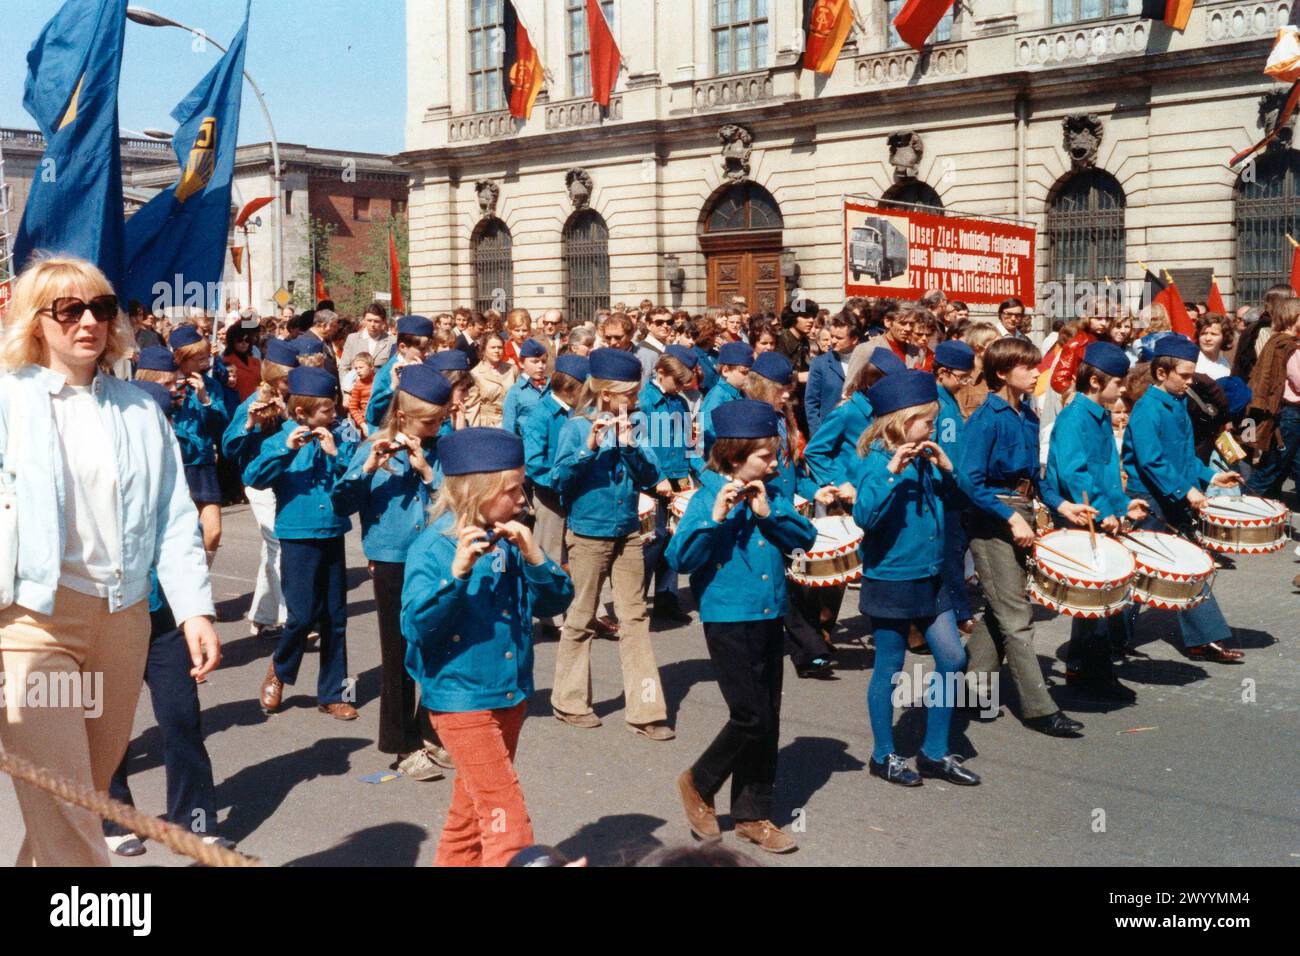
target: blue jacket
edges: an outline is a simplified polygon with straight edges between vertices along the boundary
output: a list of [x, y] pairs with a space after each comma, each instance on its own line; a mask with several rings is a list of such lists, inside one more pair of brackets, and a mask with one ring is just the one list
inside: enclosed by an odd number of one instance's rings
[[1011, 493], [1005, 486], [1029, 478], [1038, 486], [1040, 495], [1045, 504], [1056, 510], [1062, 500], [1059, 494], [1045, 483], [1039, 483], [1039, 421], [1028, 400], [1023, 401], [1019, 414], [997, 393], [991, 393], [966, 423], [959, 460], [955, 463], [959, 486], [976, 508], [1007, 521], [1014, 510], [998, 499], [997, 495]]
[[275, 533], [278, 538], [292, 540], [325, 539], [343, 535], [351, 529], [351, 520], [335, 511], [331, 497], [336, 483], [346, 470], [355, 450], [355, 443], [339, 441], [335, 428], [338, 456], [329, 456], [321, 449], [318, 441], [311, 441], [295, 451], [288, 447], [287, 438], [299, 425], [291, 419], [264, 442], [258, 454], [243, 470], [244, 484], [260, 489], [273, 488], [276, 499]]
[[346, 472], [335, 483], [332, 494], [334, 509], [340, 515], [360, 514], [363, 550], [367, 560], [394, 563], [405, 563], [410, 546], [425, 526], [428, 506], [443, 477], [436, 451], [436, 443], [427, 444], [423, 452], [433, 471], [433, 480], [427, 484], [411, 467], [407, 451], [401, 451], [387, 460], [388, 472], [383, 466], [368, 476], [363, 469], [373, 443], [371, 439], [358, 445]]
[[794, 511], [791, 500], [780, 496], [770, 496], [770, 515], [760, 520], [746, 503], [738, 504], [721, 524], [713, 522], [712, 511], [716, 498], [728, 479], [707, 468], [700, 476], [701, 486], [692, 497], [666, 551], [666, 561], [677, 571], [689, 573], [692, 591], [700, 608], [701, 619], [706, 622], [734, 622], [780, 619], [788, 609], [783, 553], [810, 549], [816, 541], [816, 530], [808, 519]]
[[576, 534], [599, 538], [620, 538], [639, 529], [638, 500], [640, 490], [651, 488], [663, 478], [653, 452], [641, 443], [626, 447], [618, 446], [613, 426], [606, 431], [600, 447], [595, 453], [586, 446], [592, 427], [591, 420], [577, 414], [565, 422], [560, 431], [559, 449], [553, 472], [554, 485], [561, 495], [562, 507], [568, 514], [568, 528]]
[[1078, 393], [1057, 416], [1051, 435], [1044, 484], [1052, 487], [1063, 499], [1082, 504], [1086, 492], [1089, 504], [1099, 511], [1101, 519], [1113, 516], [1121, 518], [1127, 514], [1128, 498], [1123, 487], [1117, 449], [1114, 440], [1110, 412], [1095, 401]]
[[522, 433], [525, 449], [525, 476], [536, 485], [556, 492], [552, 473], [558, 450], [561, 428], [568, 419], [570, 412], [554, 395], [548, 392], [534, 411], [523, 424]]
[[451, 573], [457, 539], [453, 534], [454, 516], [445, 512], [416, 539], [406, 566], [402, 598], [401, 629], [406, 641], [405, 667], [420, 688], [422, 706], [434, 711], [463, 712], [509, 708], [526, 701], [533, 691], [532, 619], [564, 614], [574, 594], [571, 580], [551, 558], [536, 567], [523, 560], [517, 548], [502, 539], [495, 551], [478, 559], [467, 579], [454, 578]]
[[935, 423], [935, 439], [956, 467], [966, 422], [955, 397], [941, 385], [937, 385], [939, 410]]
[[375, 375], [371, 392], [365, 412], [365, 421], [368, 426], [375, 428], [381, 425], [393, 398], [394, 390], [393, 371], [400, 357], [395, 347], [393, 354], [390, 358]]
[[[155, 566], [179, 623], [200, 615], [214, 616], [210, 582], [197, 515], [184, 475], [179, 445], [164, 415], [155, 402], [141, 389], [100, 372], [90, 386], [115, 453], [119, 552], [122, 564], [117, 581], [108, 587], [107, 608], [113, 614], [146, 599], [150, 590], [150, 572]], [[34, 364], [0, 375], [0, 483], [8, 484], [10, 468], [14, 473], [18, 520], [15, 604], [41, 615], [53, 616], [66, 535], [63, 451], [56, 434], [52, 400], [66, 385], [64, 376]], [[17, 463], [4, 462], [11, 428], [17, 432]]]
[[810, 437], [816, 434], [825, 417], [840, 404], [845, 382], [844, 364], [833, 350], [815, 356], [811, 364], [805, 388], [804, 404]]
[[820, 485], [812, 479], [803, 460], [796, 462], [787, 455], [786, 425], [783, 419], [778, 419], [778, 429], [780, 440], [777, 463], [778, 473], [766, 483], [770, 490], [792, 502], [795, 494], [812, 501]]
[[717, 354], [704, 349], [697, 345], [691, 348], [698, 358], [702, 376], [701, 391], [708, 394], [720, 378], [716, 365], [717, 359]]
[[867, 579], [910, 581], [941, 575], [944, 563], [945, 531], [944, 519], [945, 502], [958, 492], [952, 476], [924, 458], [914, 458], [897, 476], [887, 469], [893, 455], [878, 441], [872, 445], [858, 470], [853, 517], [865, 534], [859, 549], [863, 559], [863, 574]]
[[174, 409], [172, 419], [174, 430], [182, 451], [182, 459], [185, 467], [211, 465], [216, 463], [215, 446], [222, 438], [222, 434], [229, 421], [229, 412], [224, 403], [225, 399], [222, 386], [208, 375], [204, 375], [205, 388], [211, 403], [205, 407], [200, 403], [193, 389], [186, 389], [181, 405]]
[[716, 435], [712, 429], [711, 419], [712, 413], [717, 407], [725, 402], [741, 398], [741, 393], [723, 378], [719, 376], [715, 387], [708, 391], [701, 403], [699, 414], [699, 423], [703, 452], [706, 460]]
[[259, 400], [259, 393], [255, 392], [241, 403], [231, 417], [222, 436], [221, 445], [223, 455], [242, 471], [257, 455], [264, 441], [276, 432], [257, 429], [250, 432], [245, 429], [249, 408]]
[[1203, 489], [1217, 473], [1216, 469], [1201, 462], [1196, 455], [1191, 423], [1184, 398], [1177, 398], [1153, 384], [1135, 404], [1123, 440], [1123, 463], [1128, 476], [1128, 492], [1133, 495], [1150, 494], [1167, 502], [1182, 500], [1193, 487]]
[[810, 471], [819, 485], [840, 484], [853, 481], [859, 459], [856, 450], [857, 441], [871, 424], [874, 416], [870, 402], [862, 392], [855, 392], [849, 399], [833, 409], [822, 421], [816, 435], [811, 438], [805, 448], [804, 455]]
[[648, 448], [652, 451], [664, 478], [676, 479], [684, 478], [693, 471], [689, 461], [692, 426], [688, 403], [681, 395], [666, 395], [652, 379], [641, 388], [638, 402], [639, 408], [635, 418], [645, 430]]
[[548, 391], [548, 386], [538, 388], [531, 379], [520, 377], [509, 389], [503, 403], [503, 419], [501, 427], [522, 437], [523, 424]]

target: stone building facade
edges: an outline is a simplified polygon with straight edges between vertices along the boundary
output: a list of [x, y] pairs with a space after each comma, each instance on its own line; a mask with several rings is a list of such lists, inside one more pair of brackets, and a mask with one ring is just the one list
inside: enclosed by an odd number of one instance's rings
[[411, 171], [412, 307], [427, 312], [466, 302], [539, 308], [565, 304], [579, 318], [606, 301], [651, 299], [697, 310], [739, 290], [755, 304], [778, 307], [795, 288], [832, 307], [844, 299], [841, 200], [846, 195], [938, 205], [953, 213], [1002, 216], [1034, 224], [1038, 233], [1037, 290], [1125, 279], [1130, 302], [1140, 284], [1143, 263], [1172, 271], [1193, 298], [1213, 273], [1229, 306], [1249, 302], [1290, 268], [1285, 233], [1296, 232], [1295, 161], [1287, 143], [1240, 171], [1226, 165], [1231, 155], [1257, 140], [1276, 85], [1261, 73], [1277, 25], [1286, 21], [1289, 2], [1198, 2], [1183, 35], [1137, 16], [1139, 0], [961, 0], [923, 55], [899, 44], [888, 24], [898, 0], [857, 0], [852, 32], [830, 77], [799, 70], [801, 0], [603, 0], [624, 64], [607, 113], [591, 103], [584, 80], [585, 4], [577, 0], [516, 0], [547, 73], [547, 83], [528, 122], [513, 121], [495, 94], [500, 58], [498, 0], [407, 3], [408, 107], [403, 165]]

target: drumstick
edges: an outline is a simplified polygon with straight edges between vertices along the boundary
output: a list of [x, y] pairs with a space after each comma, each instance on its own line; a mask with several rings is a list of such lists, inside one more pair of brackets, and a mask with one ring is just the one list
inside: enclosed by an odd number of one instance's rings
[[[1097, 550], [1097, 543], [1094, 522], [1090, 513], [1088, 516], [1088, 527], [1090, 538], [1091, 551], [1095, 562], [1098, 562], [1099, 556]], [[1083, 493], [1083, 502], [1086, 507], [1090, 507], [1088, 494], [1085, 490]]]
[[1137, 538], [1126, 532], [1120, 532], [1119, 536], [1131, 541], [1136, 545], [1144, 548], [1160, 556], [1173, 560], [1173, 556], [1156, 547], [1154, 543], [1145, 542]]
[[1068, 561], [1085, 570], [1092, 571], [1096, 570], [1096, 568], [1078, 559], [1065, 554], [1050, 547], [1042, 543], [1041, 539], [1035, 542], [1037, 547], [1064, 560]]

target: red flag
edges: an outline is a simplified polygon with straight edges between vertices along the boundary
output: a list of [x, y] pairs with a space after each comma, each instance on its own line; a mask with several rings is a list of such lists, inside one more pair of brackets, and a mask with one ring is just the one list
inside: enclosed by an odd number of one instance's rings
[[[1219, 289], [1217, 285], [1217, 281], [1212, 275], [1212, 281], [1206, 304], [1210, 312], [1222, 314], [1226, 314], [1226, 308]], [[1295, 264], [1293, 260], [1293, 275], [1295, 270]]]
[[503, 15], [504, 44], [502, 77], [504, 85], [504, 97], [514, 118], [526, 120], [530, 118], [535, 100], [543, 85], [543, 71], [538, 52], [532, 43], [527, 30], [519, 20], [513, 2], [505, 0]]
[[406, 309], [402, 293], [400, 279], [400, 264], [394, 236], [390, 230], [389, 239], [390, 281], [391, 297], [391, 306], [395, 314], [400, 315], [405, 314]]
[[1293, 252], [1292, 261], [1289, 278], [1289, 282], [1293, 288], [1300, 289], [1300, 246], [1295, 245], [1293, 239]]
[[234, 267], [237, 273], [242, 274], [242, 259], [244, 251], [244, 247], [235, 246], [231, 246], [230, 250]]
[[1197, 339], [1194, 322], [1188, 317], [1186, 307], [1176, 286], [1171, 277], [1166, 273], [1168, 283], [1155, 300], [1165, 306], [1170, 318], [1171, 329], [1195, 341]]
[[902, 39], [918, 51], [922, 50], [927, 40], [943, 17], [953, 5], [956, 0], [908, 0], [893, 21], [894, 28]]
[[1268, 145], [1279, 134], [1281, 130], [1287, 127], [1300, 102], [1300, 81], [1296, 81], [1292, 86], [1274, 125], [1263, 138], [1252, 146], [1234, 155], [1229, 162], [1229, 167], [1234, 167]]
[[260, 197], [247, 203], [238, 215], [234, 224], [235, 228], [241, 228], [250, 217], [257, 211], [274, 200], [274, 197]]
[[316, 299], [318, 302], [330, 298], [323, 275], [318, 270], [315, 274], [315, 279]]
[[586, 10], [589, 39], [589, 55], [591, 71], [592, 100], [602, 106], [608, 108], [610, 95], [616, 83], [621, 63], [621, 54], [603, 13], [599, 0], [587, 0]]

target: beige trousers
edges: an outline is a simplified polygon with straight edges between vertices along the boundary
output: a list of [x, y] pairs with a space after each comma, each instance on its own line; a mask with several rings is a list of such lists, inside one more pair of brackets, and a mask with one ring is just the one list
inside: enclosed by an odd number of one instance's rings
[[[547, 489], [534, 486], [532, 503], [535, 517], [533, 532], [534, 540], [547, 556], [563, 566], [568, 565], [564, 542], [566, 527], [566, 516], [562, 509], [558, 495]], [[538, 618], [544, 624], [560, 627], [563, 621], [562, 615], [548, 618]]]
[[649, 621], [644, 595], [644, 553], [639, 537], [634, 534], [618, 539], [585, 538], [568, 530], [566, 537], [569, 555], [569, 572], [576, 590], [565, 619], [558, 648], [552, 702], [554, 710], [571, 715], [583, 715], [592, 712], [590, 657], [601, 590], [605, 580], [610, 580], [619, 627], [619, 649], [624, 685], [626, 722], [637, 726], [667, 719], [667, 710], [649, 632]]
[[[0, 671], [4, 677], [4, 706], [0, 713], [0, 746], [81, 785], [107, 792], [112, 775], [126, 751], [142, 684], [151, 626], [147, 601], [110, 616], [105, 600], [59, 587], [53, 616], [47, 617], [14, 605], [0, 612]], [[15, 780], [15, 788], [26, 830], [16, 865], [63, 866], [110, 866], [110, 861], [98, 816]]]

